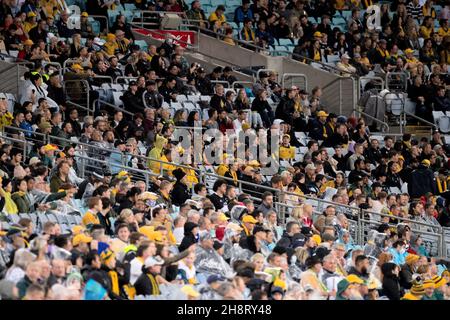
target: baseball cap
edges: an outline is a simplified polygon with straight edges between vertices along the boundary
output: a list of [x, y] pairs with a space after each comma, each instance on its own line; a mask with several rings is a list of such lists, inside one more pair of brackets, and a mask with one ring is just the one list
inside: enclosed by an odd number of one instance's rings
[[129, 82], [129, 86], [132, 86], [137, 85], [137, 82], [133, 80]]
[[207, 283], [210, 284], [214, 283], [215, 282], [221, 282], [226, 280], [227, 279], [222, 276], [217, 274], [212, 274], [214, 275], [210, 275], [207, 279]]
[[90, 243], [93, 239], [92, 237], [85, 235], [87, 234], [81, 233], [80, 233], [73, 238], [72, 242], [73, 246], [77, 246], [81, 243]]
[[317, 117], [328, 117], [328, 114], [324, 111], [322, 110], [317, 113]]
[[251, 223], [255, 224], [259, 222], [254, 218], [254, 217], [250, 215], [247, 215], [243, 217], [242, 221], [245, 223]]
[[348, 54], [344, 54], [343, 53], [342, 58], [346, 59], [350, 59], [350, 56]]
[[163, 259], [159, 256], [154, 256], [156, 257], [149, 257], [146, 259], [144, 264], [145, 268], [147, 268], [159, 265], [163, 265], [164, 263]]

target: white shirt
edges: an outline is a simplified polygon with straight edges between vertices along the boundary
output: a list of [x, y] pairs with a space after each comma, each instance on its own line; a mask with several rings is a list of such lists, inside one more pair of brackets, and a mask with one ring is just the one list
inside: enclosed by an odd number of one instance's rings
[[130, 263], [130, 284], [133, 285], [135, 285], [134, 284], [142, 273], [142, 271], [143, 263], [138, 258], [134, 258]]
[[181, 244], [182, 240], [184, 236], [184, 227], [178, 227], [173, 229], [173, 234], [176, 240], [176, 244]]

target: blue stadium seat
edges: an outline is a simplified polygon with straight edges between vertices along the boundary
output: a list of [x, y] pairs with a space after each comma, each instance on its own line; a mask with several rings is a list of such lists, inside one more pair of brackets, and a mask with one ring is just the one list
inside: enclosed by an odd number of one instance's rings
[[136, 39], [135, 44], [139, 45], [140, 49], [144, 51], [147, 51], [148, 45], [145, 40], [137, 40]]
[[137, 10], [136, 6], [134, 5], [136, 4], [130, 3], [125, 3], [124, 6], [126, 11], [132, 11]]
[[280, 38], [279, 40], [278, 38], [279, 45], [282, 46], [294, 46], [294, 44], [291, 39], [285, 38]]
[[111, 26], [113, 25], [115, 21], [117, 16], [121, 14], [122, 13], [118, 10], [108, 10], [109, 25]]
[[345, 10], [343, 11], [342, 12], [342, 17], [346, 20], [348, 21], [350, 19], [351, 15], [351, 11], [349, 10]]

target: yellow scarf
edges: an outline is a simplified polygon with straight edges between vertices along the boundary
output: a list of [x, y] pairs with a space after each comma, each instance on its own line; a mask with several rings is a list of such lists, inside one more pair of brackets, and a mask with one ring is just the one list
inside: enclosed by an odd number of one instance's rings
[[237, 182], [238, 178], [237, 180], [237, 173], [234, 171], [231, 170], [229, 171], [232, 177], [234, 182]]
[[111, 289], [114, 294], [118, 295], [120, 294], [119, 287], [118, 275], [116, 271], [111, 270], [111, 271], [108, 272], [109, 277], [110, 275], [111, 283]]
[[255, 34], [253, 30], [251, 28], [250, 31], [250, 39], [249, 36], [248, 30], [245, 26], [244, 31], [244, 35], [245, 41], [254, 41], [255, 39]]
[[447, 180], [442, 181], [442, 184], [440, 178], [438, 177], [436, 178], [437, 184], [437, 185], [439, 193], [442, 193], [447, 190]]
[[152, 285], [152, 291], [151, 295], [160, 295], [159, 285], [158, 284], [154, 276], [148, 273], [147, 275]]
[[321, 55], [319, 50], [315, 49], [314, 50], [314, 61], [321, 61]]
[[377, 48], [378, 52], [380, 53], [383, 58], [388, 58], [390, 57], [388, 52], [387, 50], [383, 50], [379, 48]]
[[11, 197], [11, 193], [6, 191], [4, 192], [5, 196], [5, 200], [4, 211], [6, 211], [7, 214], [17, 214], [18, 212], [18, 208], [16, 204], [12, 199]]

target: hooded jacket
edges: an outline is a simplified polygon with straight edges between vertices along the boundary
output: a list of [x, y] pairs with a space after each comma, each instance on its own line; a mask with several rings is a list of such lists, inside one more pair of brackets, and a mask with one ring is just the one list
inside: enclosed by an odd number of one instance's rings
[[[154, 146], [150, 151], [148, 155], [149, 159], [159, 159], [161, 158], [164, 145], [166, 144], [168, 140], [162, 136], [158, 134], [155, 141]], [[149, 160], [148, 160], [147, 164], [149, 169], [153, 171], [154, 173], [158, 173], [159, 174], [161, 170], [160, 171], [161, 163]]]
[[185, 250], [197, 242], [196, 236], [192, 233], [192, 231], [196, 226], [197, 228], [197, 224], [190, 222], [186, 222], [184, 226], [184, 237], [179, 247], [179, 251], [181, 252]]

